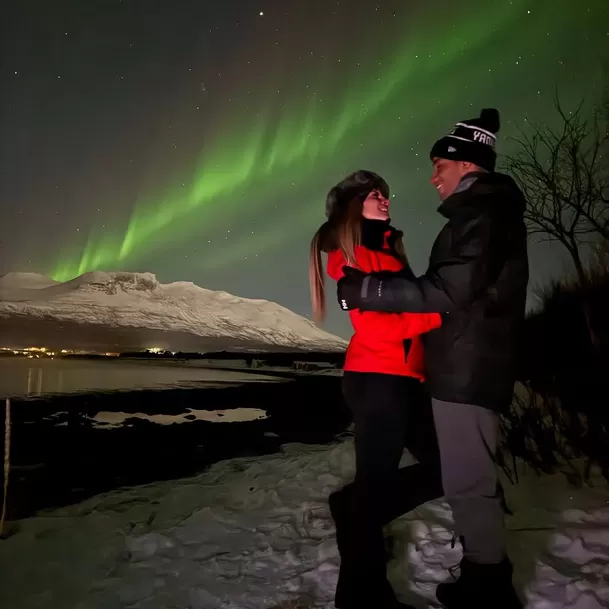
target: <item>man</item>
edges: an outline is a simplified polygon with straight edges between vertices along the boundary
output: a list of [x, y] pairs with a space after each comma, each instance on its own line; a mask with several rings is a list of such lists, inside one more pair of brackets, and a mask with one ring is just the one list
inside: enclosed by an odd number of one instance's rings
[[460, 577], [456, 582], [440, 584], [436, 592], [438, 600], [448, 609], [473, 608], [515, 609], [522, 606], [512, 586], [512, 566], [506, 555], [504, 516], [494, 457], [498, 444], [498, 414], [509, 408], [513, 396], [517, 336], [524, 317], [528, 277], [527, 236], [523, 216], [526, 201], [511, 177], [495, 172], [495, 140], [500, 126], [498, 110], [485, 108], [478, 118], [458, 122], [450, 133], [435, 143], [430, 154], [433, 165], [432, 183], [443, 201], [438, 210], [448, 220], [433, 245], [426, 273], [420, 277], [366, 275], [352, 268], [344, 268], [347, 275], [338, 285], [338, 301], [344, 310], [358, 308], [364, 311], [410, 312], [439, 312], [444, 315], [442, 327], [424, 336], [427, 376], [440, 452], [444, 493], [453, 511], [455, 527], [463, 546]]

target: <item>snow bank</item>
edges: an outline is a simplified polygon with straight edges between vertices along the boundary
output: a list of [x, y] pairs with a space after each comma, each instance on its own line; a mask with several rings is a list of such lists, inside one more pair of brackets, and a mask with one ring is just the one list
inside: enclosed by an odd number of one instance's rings
[[[328, 494], [353, 476], [352, 444], [349, 439], [330, 447], [288, 445], [281, 454], [255, 458], [236, 459], [218, 463], [199, 477], [119, 491], [20, 523], [20, 532], [0, 543], [0, 606], [16, 609], [38, 609], [54, 607], [81, 609], [133, 608], [142, 609], [258, 609], [274, 607], [286, 599], [301, 600], [305, 606], [331, 608], [339, 561], [327, 501]], [[518, 586], [526, 591], [531, 609], [595, 609], [609, 606], [607, 586], [609, 579], [609, 492], [605, 489], [570, 489], [560, 476], [544, 477], [526, 476], [518, 487], [507, 487], [508, 498], [516, 513], [510, 520], [510, 551], [516, 565]], [[446, 569], [459, 561], [460, 549], [450, 547], [451, 517], [446, 503], [436, 500], [390, 525], [395, 557], [390, 566], [390, 575], [400, 595], [419, 606], [433, 606], [435, 584], [450, 577]]]

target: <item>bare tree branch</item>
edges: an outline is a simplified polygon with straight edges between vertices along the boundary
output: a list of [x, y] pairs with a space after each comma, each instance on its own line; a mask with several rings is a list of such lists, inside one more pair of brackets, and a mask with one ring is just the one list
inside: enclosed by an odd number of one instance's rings
[[590, 119], [585, 119], [581, 102], [574, 112], [565, 112], [556, 94], [555, 103], [559, 127], [554, 128], [544, 124], [529, 124], [528, 131], [522, 131], [514, 140], [517, 145], [517, 151], [505, 160], [505, 168], [519, 183], [528, 202], [525, 218], [531, 234], [544, 241], [559, 241], [569, 253], [580, 281], [585, 282], [586, 272], [580, 249], [582, 245], [595, 243], [601, 240], [609, 241], [609, 172], [607, 168], [609, 155], [609, 134], [603, 112], [598, 112]]

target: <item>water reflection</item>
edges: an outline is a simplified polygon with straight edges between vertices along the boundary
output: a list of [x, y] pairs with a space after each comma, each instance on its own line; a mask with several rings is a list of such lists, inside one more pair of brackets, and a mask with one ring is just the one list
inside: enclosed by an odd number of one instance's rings
[[[27, 386], [25, 393], [28, 397], [41, 396], [43, 393], [43, 383], [44, 373], [42, 367], [29, 367], [27, 371]], [[56, 375], [47, 375], [47, 383], [45, 387], [45, 392], [54, 392], [61, 393], [63, 385], [63, 371], [60, 370]], [[56, 387], [53, 387], [53, 381], [56, 381]]]
[[239, 384], [249, 381], [274, 381], [272, 375], [262, 373], [256, 374], [233, 371], [216, 370], [184, 362], [162, 362], [110, 360], [35, 359], [13, 357], [0, 360], [0, 397], [38, 397], [49, 394], [68, 393], [83, 391], [101, 391], [172, 388], [196, 385], [202, 383], [207, 387], [215, 385], [222, 386], [232, 383]]

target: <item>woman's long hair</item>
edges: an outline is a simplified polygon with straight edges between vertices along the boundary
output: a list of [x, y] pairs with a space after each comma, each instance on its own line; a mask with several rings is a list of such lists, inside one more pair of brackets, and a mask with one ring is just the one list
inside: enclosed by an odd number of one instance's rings
[[321, 253], [337, 250], [341, 251], [348, 265], [357, 267], [355, 256], [355, 247], [361, 244], [361, 223], [364, 197], [354, 197], [344, 208], [335, 209], [327, 220], [317, 231], [313, 237], [310, 247], [309, 266], [309, 280], [312, 308], [315, 321], [320, 322], [324, 320], [326, 312], [325, 299], [325, 277]]
[[[315, 321], [319, 323], [325, 319], [326, 314], [325, 291], [325, 276], [321, 254], [337, 250], [341, 251], [348, 266], [358, 267], [355, 257], [355, 247], [361, 245], [362, 237], [362, 221], [363, 203], [366, 197], [354, 197], [344, 208], [334, 209], [327, 221], [321, 225], [314, 235], [310, 245], [309, 266], [309, 278], [311, 301]], [[405, 267], [410, 269], [401, 234], [393, 243], [393, 254]]]

